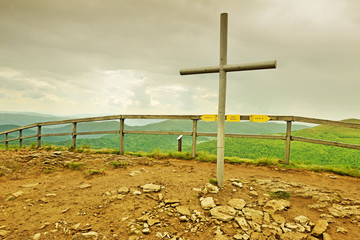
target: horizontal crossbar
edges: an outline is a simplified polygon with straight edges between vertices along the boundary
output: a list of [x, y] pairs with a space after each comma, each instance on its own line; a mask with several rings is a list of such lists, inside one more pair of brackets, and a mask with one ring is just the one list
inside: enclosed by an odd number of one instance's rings
[[224, 71], [228, 72], [239, 71], [258, 70], [276, 68], [277, 64], [276, 60], [272, 61], [270, 61], [254, 63], [238, 64], [233, 64], [229, 65], [229, 64], [222, 66], [203, 67], [201, 68], [181, 69], [180, 72], [181, 75], [201, 74], [210, 73], [216, 73], [223, 69]]

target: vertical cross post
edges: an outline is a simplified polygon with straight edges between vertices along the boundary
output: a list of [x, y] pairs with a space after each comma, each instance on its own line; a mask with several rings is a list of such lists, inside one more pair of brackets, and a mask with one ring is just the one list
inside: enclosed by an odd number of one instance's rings
[[199, 68], [185, 69], [181, 69], [180, 72], [181, 75], [199, 74], [210, 73], [219, 73], [219, 88], [218, 111], [218, 121], [217, 144], [217, 182], [219, 187], [223, 187], [224, 177], [224, 167], [225, 133], [225, 116], [226, 94], [226, 73], [234, 71], [258, 70], [265, 69], [276, 68], [276, 61], [272, 61], [256, 63], [240, 64], [235, 64], [231, 65], [227, 64], [227, 47], [228, 21], [228, 17], [227, 13], [222, 13], [220, 17], [220, 62], [218, 66], [205, 67]]
[[227, 37], [228, 21], [228, 17], [227, 13], [222, 13], [220, 17], [220, 56], [219, 87], [218, 112], [218, 122], [217, 145], [217, 182], [220, 187], [223, 187], [224, 175], [224, 161], [225, 139], [225, 117], [226, 95], [226, 72], [223, 67], [227, 64]]

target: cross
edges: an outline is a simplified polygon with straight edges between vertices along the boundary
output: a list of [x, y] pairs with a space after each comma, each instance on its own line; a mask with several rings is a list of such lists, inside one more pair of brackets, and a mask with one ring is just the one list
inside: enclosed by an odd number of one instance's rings
[[258, 70], [265, 69], [276, 68], [276, 61], [271, 61], [254, 63], [240, 64], [233, 64], [231, 65], [227, 64], [227, 40], [228, 18], [228, 14], [223, 12], [220, 16], [220, 64], [217, 66], [205, 67], [201, 68], [183, 69], [179, 70], [181, 75], [199, 74], [210, 73], [219, 73], [219, 88], [218, 111], [218, 120], [217, 143], [217, 183], [219, 187], [223, 187], [224, 177], [224, 158], [225, 136], [225, 112], [226, 90], [226, 73], [234, 71]]

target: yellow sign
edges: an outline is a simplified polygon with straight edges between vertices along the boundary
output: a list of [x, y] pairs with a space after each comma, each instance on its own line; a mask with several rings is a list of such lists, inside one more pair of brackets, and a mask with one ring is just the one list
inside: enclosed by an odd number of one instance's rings
[[218, 119], [218, 115], [213, 114], [211, 115], [210, 113], [209, 115], [205, 115], [201, 116], [201, 119], [204, 121], [217, 121]]
[[240, 122], [240, 115], [226, 115], [226, 120], [229, 122]]
[[250, 122], [266, 122], [270, 120], [271, 118], [266, 115], [250, 115], [249, 118]]

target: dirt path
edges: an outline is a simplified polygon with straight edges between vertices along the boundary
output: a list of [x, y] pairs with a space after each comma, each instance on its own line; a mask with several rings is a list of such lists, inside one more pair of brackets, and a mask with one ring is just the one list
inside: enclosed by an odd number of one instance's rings
[[[202, 162], [170, 159], [160, 160], [126, 156], [76, 153], [21, 150], [17, 152], [7, 151], [0, 151], [0, 239], [180, 239], [232, 239], [236, 236], [242, 239], [247, 233], [252, 240], [264, 233], [267, 225], [275, 226], [283, 232], [270, 235], [277, 239], [286, 239], [284, 233], [290, 229], [295, 217], [301, 215], [305, 216], [314, 224], [320, 219], [326, 219], [329, 224], [325, 231], [334, 239], [360, 239], [360, 179], [326, 173], [322, 173], [245, 165], [225, 165], [226, 186], [217, 193], [203, 192], [210, 179], [216, 179], [216, 164]], [[257, 231], [255, 216], [249, 217], [244, 210], [237, 213], [235, 219], [245, 217], [250, 226], [248, 232], [235, 220], [221, 221], [210, 214], [209, 210], [202, 209], [201, 198], [212, 197], [217, 206], [227, 205], [230, 199], [243, 199], [246, 203], [246, 208], [262, 212], [261, 230]], [[281, 191], [290, 193], [290, 208], [277, 212], [275, 216], [262, 210], [270, 199], [269, 192]], [[325, 235], [312, 234], [314, 230], [302, 232], [299, 227], [292, 232], [299, 232], [300, 239], [322, 239]], [[161, 188], [155, 192], [146, 192], [141, 186], [151, 183]], [[82, 163], [80, 170], [72, 170], [68, 167], [70, 162]], [[234, 186], [228, 179], [239, 179], [243, 187]], [[179, 205], [189, 210], [190, 214], [180, 211]], [[275, 221], [278, 214], [284, 220]], [[137, 190], [141, 195], [135, 195]]]

